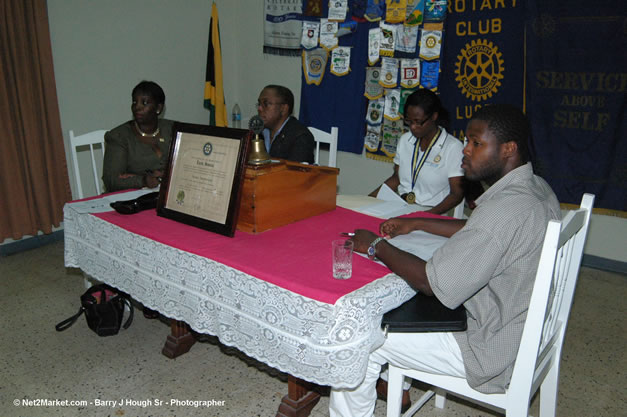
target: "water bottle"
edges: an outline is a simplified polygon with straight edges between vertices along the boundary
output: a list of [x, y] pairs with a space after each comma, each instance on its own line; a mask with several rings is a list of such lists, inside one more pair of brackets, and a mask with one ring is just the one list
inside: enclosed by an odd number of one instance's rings
[[232, 127], [235, 128], [241, 128], [241, 113], [239, 105], [236, 103], [233, 108], [232, 111]]

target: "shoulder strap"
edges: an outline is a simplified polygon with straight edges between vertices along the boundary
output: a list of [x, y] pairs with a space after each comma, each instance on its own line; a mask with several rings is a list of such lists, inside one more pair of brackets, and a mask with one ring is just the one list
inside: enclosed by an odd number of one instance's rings
[[[74, 315], [62, 321], [55, 326], [56, 331], [63, 331], [72, 326], [76, 321], [83, 313], [85, 308], [81, 307], [80, 307], [78, 312]], [[131, 316], [132, 318], [132, 313]]]
[[124, 323], [123, 328], [126, 329], [130, 326], [133, 320], [134, 314], [134, 309], [130, 301], [127, 297], [123, 296], [123, 306], [125, 305], [129, 307], [129, 316], [126, 322]]

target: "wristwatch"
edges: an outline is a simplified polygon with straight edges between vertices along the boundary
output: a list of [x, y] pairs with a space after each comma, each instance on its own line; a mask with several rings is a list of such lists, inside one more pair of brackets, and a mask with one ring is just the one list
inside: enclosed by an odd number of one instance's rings
[[372, 241], [367, 250], [367, 255], [369, 259], [374, 259], [376, 254], [376, 246], [380, 241], [385, 240], [384, 237], [377, 237], [376, 239]]

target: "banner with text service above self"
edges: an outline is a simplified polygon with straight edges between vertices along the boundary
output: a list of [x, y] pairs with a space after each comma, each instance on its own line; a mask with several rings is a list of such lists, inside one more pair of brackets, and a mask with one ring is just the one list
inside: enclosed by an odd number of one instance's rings
[[524, 5], [523, 0], [449, 0], [447, 17], [445, 23], [445, 41], [443, 45], [443, 57], [441, 66], [440, 85], [441, 99], [450, 116], [450, 133], [463, 140], [467, 122], [477, 109], [488, 103], [508, 103], [523, 108], [524, 100], [524, 23], [523, 15]]
[[535, 171], [548, 181], [562, 203], [579, 204], [583, 193], [596, 194], [595, 207], [613, 210], [612, 214], [626, 217], [627, 205], [627, 120], [626, 116], [627, 70], [627, 20], [624, 0], [582, 1], [528, 0], [526, 16], [527, 64], [527, 113], [531, 121]]

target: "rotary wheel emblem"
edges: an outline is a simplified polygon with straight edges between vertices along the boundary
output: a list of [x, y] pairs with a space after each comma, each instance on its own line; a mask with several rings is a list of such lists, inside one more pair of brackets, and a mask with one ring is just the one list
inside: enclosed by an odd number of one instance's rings
[[431, 48], [430, 49], [435, 47], [437, 43], [436, 37], [432, 36], [428, 36], [426, 40], [426, 44], [427, 48]]
[[489, 40], [473, 40], [470, 44], [466, 44], [458, 58], [455, 71], [458, 86], [466, 96], [474, 101], [486, 100], [497, 92], [503, 78], [503, 71], [504, 71], [502, 55], [494, 45]]
[[310, 64], [310, 68], [313, 73], [319, 73], [322, 68], [322, 63], [321, 59], [317, 58], [315, 58], [311, 60]]

